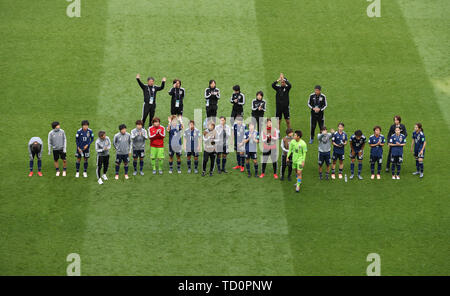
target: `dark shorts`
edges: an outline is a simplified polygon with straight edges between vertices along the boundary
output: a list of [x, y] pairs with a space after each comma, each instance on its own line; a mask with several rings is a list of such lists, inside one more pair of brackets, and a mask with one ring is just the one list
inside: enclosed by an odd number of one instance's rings
[[89, 148], [81, 152], [84, 154], [80, 154], [80, 151], [79, 153], [78, 148], [75, 154], [75, 157], [79, 159], [83, 157], [87, 159], [88, 157], [89, 159], [90, 155]]
[[169, 146], [169, 156], [172, 157], [175, 155], [177, 156], [181, 156], [181, 149], [173, 149], [171, 148], [173, 147]]
[[217, 152], [216, 150], [217, 154], [227, 154], [229, 153], [228, 148], [227, 146], [222, 146], [221, 148], [219, 147], [216, 148]]
[[319, 152], [318, 155], [318, 163], [321, 167], [323, 164], [327, 164], [325, 165], [329, 166], [331, 162], [331, 159], [330, 152]]
[[194, 157], [199, 157], [199, 152], [188, 152], [185, 154], [189, 157], [193, 156]]
[[391, 156], [391, 162], [394, 164], [401, 164], [403, 161], [403, 156]]
[[350, 153], [349, 157], [352, 159], [363, 160], [364, 152], [360, 155], [359, 156], [359, 152], [362, 150], [355, 150], [355, 154], [352, 154], [351, 150]]
[[183, 107], [181, 106], [177, 108], [178, 107], [172, 106], [171, 107], [171, 115], [182, 115], [183, 113]]
[[133, 148], [133, 158], [144, 158], [145, 156], [145, 151], [143, 150], [134, 150]]
[[232, 118], [236, 118], [238, 116], [242, 116], [243, 118], [243, 110], [232, 110], [231, 115]]
[[281, 120], [284, 115], [285, 120], [286, 119], [290, 119], [290, 107], [288, 106], [277, 106], [276, 109], [276, 117], [277, 117]]
[[129, 156], [126, 154], [117, 154], [116, 157], [116, 164], [120, 164], [123, 160], [124, 163], [128, 163], [129, 161]]
[[63, 159], [61, 160], [66, 160], [66, 153], [61, 150], [53, 150], [53, 155], [54, 161], [58, 161], [59, 158]]
[[384, 158], [377, 156], [375, 156], [371, 155], [370, 158], [370, 162], [371, 164], [380, 163], [380, 164], [382, 163], [382, 159]]
[[334, 151], [333, 152], [332, 158], [335, 162], [335, 160], [339, 160], [343, 161], [345, 158], [344, 153], [338, 153]]
[[257, 158], [257, 152], [246, 152], [245, 156], [247, 160], [248, 159], [251, 159], [256, 160]]
[[415, 154], [416, 159], [422, 158], [423, 159], [424, 159], [425, 153], [425, 148], [422, 154], [419, 154], [420, 151], [415, 151], [414, 156]]

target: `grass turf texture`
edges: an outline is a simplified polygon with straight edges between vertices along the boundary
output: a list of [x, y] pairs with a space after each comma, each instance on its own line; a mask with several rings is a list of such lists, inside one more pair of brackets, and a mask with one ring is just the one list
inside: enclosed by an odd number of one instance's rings
[[[127, 6], [120, 0], [82, 2], [82, 18], [69, 19], [65, 13], [67, 1], [2, 1], [0, 5], [2, 40], [1, 86], [3, 107], [0, 118], [4, 142], [1, 155], [0, 228], [0, 275], [64, 275], [66, 268], [65, 256], [73, 252], [81, 254], [83, 275], [365, 275], [367, 253], [380, 253], [382, 275], [449, 275], [449, 205], [448, 156], [449, 109], [448, 13], [450, 5], [445, 1], [382, 1], [382, 18], [371, 19], [366, 16], [367, 1], [279, 1], [276, 5], [271, 1], [135, 1]], [[94, 158], [90, 160], [89, 179], [75, 179], [75, 133], [82, 119], [90, 119], [92, 130], [106, 129], [111, 139], [119, 123], [125, 122], [130, 129], [141, 113], [142, 94], [134, 78], [136, 73], [157, 77], [180, 77], [186, 90], [185, 115], [192, 116], [194, 108], [204, 108], [203, 91], [209, 79], [215, 78], [222, 93], [218, 114], [229, 116], [231, 106], [228, 101], [232, 85], [239, 83], [247, 99], [245, 114], [250, 115], [250, 102], [257, 90], [262, 89], [266, 95], [269, 117], [275, 114], [274, 94], [269, 85], [280, 72], [284, 72], [294, 85], [291, 94], [292, 125], [308, 135], [310, 115], [305, 102], [315, 83], [320, 83], [329, 101], [325, 125], [335, 128], [339, 121], [345, 122], [348, 135], [359, 128], [369, 137], [375, 124], [382, 125], [385, 136], [394, 114], [401, 114], [410, 134], [416, 121], [423, 122], [428, 143], [423, 181], [411, 176], [416, 164], [409, 152], [409, 136], [401, 181], [393, 181], [385, 172], [381, 181], [369, 180], [368, 146], [363, 170], [364, 180], [321, 182], [317, 179], [317, 144], [309, 145], [302, 192], [295, 195], [293, 184], [274, 180], [270, 177], [250, 180], [236, 172], [211, 178], [187, 175], [183, 157], [183, 174], [170, 176], [166, 172], [164, 176], [152, 176], [147, 156], [145, 176], [117, 181], [111, 180], [101, 187], [95, 181]], [[25, 145], [31, 136], [40, 136], [45, 142], [52, 120], [59, 120], [68, 136], [68, 178], [55, 178], [51, 157], [44, 156], [43, 166], [44, 178], [26, 178], [28, 158]], [[166, 123], [169, 107], [169, 85], [158, 97], [157, 115]], [[234, 164], [234, 154], [229, 154], [228, 171]], [[346, 158], [345, 173], [349, 174], [349, 162]]]

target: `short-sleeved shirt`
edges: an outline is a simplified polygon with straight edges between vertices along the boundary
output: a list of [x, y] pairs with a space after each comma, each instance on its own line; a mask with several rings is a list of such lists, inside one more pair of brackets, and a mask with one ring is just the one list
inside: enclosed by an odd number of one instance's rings
[[415, 152], [419, 152], [422, 148], [424, 144], [425, 140], [425, 136], [423, 132], [422, 131], [418, 132], [413, 131], [414, 148]]
[[258, 142], [254, 141], [259, 139], [259, 134], [256, 130], [252, 131], [254, 132], [248, 131], [245, 132], [245, 136], [244, 138], [245, 140], [250, 139], [245, 145], [246, 153], [255, 152], [257, 152], [257, 143]]
[[[383, 147], [381, 146], [373, 146], [375, 147], [371, 147], [371, 156], [381, 158], [383, 155]], [[375, 135], [371, 135], [369, 138], [369, 144], [377, 144], [380, 140], [380, 143], [384, 144], [385, 142], [385, 138], [381, 133], [377, 138]]]
[[188, 129], [186, 129], [184, 133], [184, 137], [186, 142], [186, 152], [199, 152], [199, 147], [200, 131], [196, 128], [195, 127], [192, 131], [189, 127]]
[[306, 143], [301, 138], [300, 141], [296, 141], [295, 139], [290, 142], [288, 156], [292, 155], [292, 163], [296, 163], [304, 161], [306, 157], [307, 147]]
[[[406, 137], [402, 134], [401, 133], [398, 137], [395, 133], [394, 135], [392, 135], [389, 141], [389, 143], [394, 144], [405, 144], [406, 142]], [[403, 146], [392, 146], [391, 149], [391, 155], [394, 156], [402, 156], [403, 154]]]
[[353, 134], [350, 139], [350, 144], [354, 150], [355, 151], [360, 151], [362, 147], [365, 143], [366, 142], [366, 138], [363, 134], [360, 139], [357, 139], [356, 135], [354, 134]]
[[[348, 140], [347, 134], [344, 132], [343, 131], [341, 135], [339, 132], [335, 132], [332, 137], [332, 142], [338, 145], [341, 145]], [[344, 154], [345, 150], [345, 146], [340, 147], [334, 146], [334, 153], [340, 154]]]

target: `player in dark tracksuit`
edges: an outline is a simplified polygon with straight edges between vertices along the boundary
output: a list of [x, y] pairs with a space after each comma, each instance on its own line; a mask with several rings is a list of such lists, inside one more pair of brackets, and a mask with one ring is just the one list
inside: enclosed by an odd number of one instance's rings
[[140, 74], [137, 74], [136, 79], [143, 92], [144, 98], [142, 113], [142, 119], [144, 126], [147, 116], [149, 116], [149, 126], [151, 126], [153, 117], [154, 117], [156, 108], [156, 96], [157, 92], [164, 89], [166, 78], [162, 78], [161, 86], [154, 85], [155, 78], [151, 77], [147, 77], [147, 85], [143, 84], [140, 79]]
[[183, 102], [185, 95], [185, 89], [181, 87], [181, 82], [179, 79], [175, 79], [174, 81], [173, 79], [173, 86], [169, 92], [169, 94], [172, 98], [171, 99], [171, 115], [173, 115], [182, 116], [183, 112]]
[[319, 124], [319, 129], [322, 130], [324, 123], [325, 118], [324, 115], [324, 111], [327, 107], [327, 103], [326, 96], [321, 93], [321, 85], [316, 85], [314, 91], [309, 97], [308, 106], [311, 110], [310, 125], [311, 130], [310, 133], [310, 140], [309, 144], [312, 144], [314, 139], [316, 125]]
[[235, 120], [237, 116], [242, 116], [243, 118], [243, 107], [245, 103], [245, 96], [240, 91], [240, 87], [239, 85], [235, 85], [234, 87], [233, 85], [233, 94], [230, 100], [230, 102], [233, 106], [231, 116], [233, 118], [233, 122]]
[[[392, 124], [389, 130], [387, 138], [389, 140], [394, 133], [395, 135], [395, 128], [398, 127], [400, 128], [400, 133], [407, 137], [407, 131], [405, 125], [401, 123], [401, 118], [399, 115], [395, 115], [397, 116], [394, 116], [394, 124]], [[389, 146], [389, 150], [387, 159], [386, 168], [386, 172], [390, 172], [389, 171], [391, 167], [391, 158], [392, 148], [393, 147]]]
[[[290, 116], [289, 97], [289, 93], [292, 86], [290, 82], [285, 78], [283, 73], [281, 73], [280, 78], [276, 81], [272, 83], [272, 87], [276, 92], [276, 117], [281, 121], [283, 115], [285, 118], [286, 123], [288, 128], [290, 128]], [[276, 85], [279, 81], [280, 85]]]
[[216, 89], [216, 84], [215, 80], [210, 80], [209, 83], [209, 87], [205, 89], [206, 112], [207, 118], [213, 117], [214, 119], [217, 115], [218, 103], [218, 101], [220, 98], [220, 91], [217, 87]]
[[264, 94], [261, 90], [256, 93], [256, 97], [252, 102], [252, 116], [255, 120], [257, 125], [257, 129], [259, 133], [260, 131], [260, 118], [263, 118], [266, 110], [266, 102], [263, 98]]

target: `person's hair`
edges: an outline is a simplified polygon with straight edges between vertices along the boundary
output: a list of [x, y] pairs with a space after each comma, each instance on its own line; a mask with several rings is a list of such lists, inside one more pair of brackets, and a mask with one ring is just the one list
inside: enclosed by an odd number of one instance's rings
[[190, 120], [189, 123], [191, 123], [195, 125], [195, 124], [194, 120]]
[[328, 129], [327, 128], [326, 126], [321, 126], [323, 127], [319, 130], [323, 131]]
[[150, 76], [150, 77], [147, 78], [147, 82], [151, 80], [155, 81], [155, 78]]
[[377, 125], [375, 127], [374, 125], [373, 131], [375, 132], [376, 129], [379, 129], [381, 133], [381, 127]]
[[293, 133], [293, 129], [289, 128], [287, 129], [286, 130], [286, 135], [291, 134], [289, 133]]
[[240, 86], [238, 85], [234, 85], [233, 88], [234, 91], [240, 91]]
[[251, 126], [255, 127], [255, 123], [254, 125], [253, 121], [249, 123], [248, 126], [250, 127]]
[[423, 131], [423, 128], [421, 123], [419, 122], [415, 124], [417, 125], [416, 126], [422, 131]]
[[219, 120], [220, 119], [225, 119], [226, 121], [226, 117], [224, 116], [220, 116]]
[[264, 95], [263, 91], [258, 91], [256, 94], [256, 96], [261, 95], [261, 97], [264, 97]]
[[41, 149], [41, 145], [39, 143], [35, 142], [31, 145], [31, 151], [34, 153], [39, 153]]
[[236, 116], [235, 120], [237, 120], [242, 121], [243, 119], [244, 118], [240, 115]]
[[267, 118], [266, 120], [266, 124], [268, 122], [272, 122], [271, 118]]
[[398, 115], [394, 116], [394, 123], [396, 119], [400, 122], [398, 123], [401, 123], [401, 116]]
[[101, 130], [98, 132], [98, 136], [99, 138], [104, 137], [102, 136], [106, 134], [106, 132], [105, 131]]
[[143, 126], [144, 125], [142, 120], [137, 120], [135, 123], [135, 125], [139, 125]]
[[302, 136], [302, 131], [300, 130], [296, 130], [295, 133], [300, 139]]
[[179, 79], [174, 79], [173, 82], [174, 85], [176, 82], [180, 82], [179, 83], [181, 87], [181, 80]]
[[53, 121], [51, 125], [53, 129], [57, 128], [55, 127], [61, 124], [57, 121], [54, 121], [54, 123]]
[[160, 122], [160, 118], [156, 117], [154, 117], [152, 121], [152, 123], [159, 122]]
[[342, 125], [342, 127], [345, 127], [344, 123], [340, 122], [338, 125], [338, 127]]
[[356, 130], [354, 134], [356, 135], [354, 136], [361, 137], [362, 135], [362, 131], [360, 130]]
[[124, 124], [120, 124], [118, 128], [119, 128], [119, 131], [123, 130], [121, 129], [126, 129], [126, 125]]
[[216, 81], [213, 79], [210, 80], [208, 85], [211, 86], [211, 85], [213, 81], [216, 85]]
[[208, 124], [207, 126], [210, 127], [208, 126], [213, 125], [215, 128], [215, 123], [212, 119]]
[[88, 120], [84, 120], [81, 122], [81, 126], [82, 126], [86, 125], [89, 126], [89, 121]]
[[175, 115], [171, 115], [170, 117], [171, 119], [171, 123], [172, 121], [177, 119], [177, 116]]
[[314, 89], [316, 89], [321, 90], [321, 86], [320, 85], [316, 85]]

